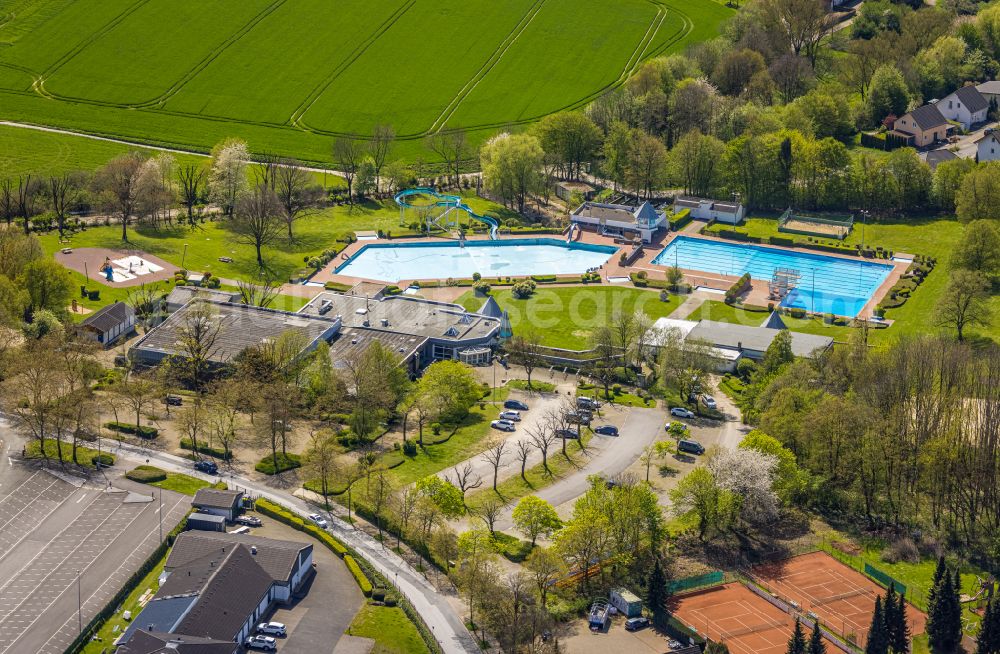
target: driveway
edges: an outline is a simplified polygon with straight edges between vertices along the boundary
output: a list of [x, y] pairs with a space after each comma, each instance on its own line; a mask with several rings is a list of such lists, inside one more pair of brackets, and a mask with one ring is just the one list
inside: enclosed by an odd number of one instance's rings
[[960, 158], [976, 159], [977, 151], [976, 141], [982, 138], [987, 129], [995, 129], [999, 123], [993, 122], [988, 122], [969, 134], [960, 136], [956, 143], [947, 143], [934, 150], [949, 150], [953, 152]]

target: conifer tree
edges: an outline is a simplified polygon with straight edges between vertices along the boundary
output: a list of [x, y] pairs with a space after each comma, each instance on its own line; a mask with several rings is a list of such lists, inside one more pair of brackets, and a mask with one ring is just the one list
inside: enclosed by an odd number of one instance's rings
[[822, 634], [819, 621], [815, 620], [808, 645], [807, 654], [826, 654], [826, 646]]
[[806, 641], [803, 629], [801, 623], [797, 617], [796, 619], [793, 634], [788, 643], [787, 654], [806, 654]]
[[987, 605], [980, 628], [977, 639], [977, 647], [974, 654], [1000, 654], [1000, 599], [994, 597]]
[[900, 593], [897, 600], [892, 622], [888, 624], [889, 636], [890, 649], [898, 654], [905, 654], [909, 652], [910, 642], [910, 634], [906, 609], [906, 603], [904, 594]]
[[935, 573], [935, 586], [931, 589], [927, 626], [927, 631], [931, 651], [935, 654], [951, 654], [956, 650], [962, 639], [961, 610], [959, 595], [959, 590], [955, 585], [955, 578], [945, 569], [942, 574]]
[[660, 625], [665, 615], [665, 605], [667, 597], [666, 580], [658, 557], [648, 579], [647, 600], [647, 605], [653, 613], [653, 622]]
[[877, 597], [871, 623], [866, 641], [865, 654], [888, 654], [888, 639], [886, 631], [885, 616], [881, 596]]

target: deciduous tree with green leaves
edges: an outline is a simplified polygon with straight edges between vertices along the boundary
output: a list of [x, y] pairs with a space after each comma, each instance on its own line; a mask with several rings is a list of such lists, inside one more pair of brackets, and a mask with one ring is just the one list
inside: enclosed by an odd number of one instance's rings
[[521, 499], [513, 510], [512, 517], [515, 526], [530, 539], [532, 547], [534, 547], [538, 536], [549, 536], [561, 526], [561, 522], [554, 508], [546, 501], [534, 495], [528, 495]]

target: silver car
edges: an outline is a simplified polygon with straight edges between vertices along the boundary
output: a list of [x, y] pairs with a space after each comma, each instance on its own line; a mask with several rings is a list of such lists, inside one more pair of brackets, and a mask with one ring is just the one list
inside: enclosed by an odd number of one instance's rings
[[519, 412], [514, 410], [505, 410], [499, 414], [499, 418], [505, 420], [513, 422], [517, 422], [521, 421], [521, 417]]

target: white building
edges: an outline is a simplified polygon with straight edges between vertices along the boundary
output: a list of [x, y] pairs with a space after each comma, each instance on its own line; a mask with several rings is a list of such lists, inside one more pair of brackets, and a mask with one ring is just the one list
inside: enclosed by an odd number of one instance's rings
[[708, 221], [714, 220], [722, 223], [736, 225], [742, 223], [745, 218], [746, 212], [745, 206], [737, 202], [725, 202], [716, 200], [682, 196], [676, 199], [674, 205], [674, 214], [684, 209], [688, 209], [692, 218]]
[[123, 302], [117, 302], [103, 308], [86, 319], [80, 324], [80, 329], [105, 347], [109, 347], [122, 337], [126, 337], [135, 332], [136, 316], [132, 307]]
[[650, 242], [657, 231], [666, 227], [667, 219], [664, 211], [658, 211], [648, 202], [635, 206], [589, 202], [584, 202], [571, 215], [572, 222], [582, 226], [590, 226], [603, 235], [616, 235], [624, 237], [638, 235], [643, 242]]
[[1000, 160], [1000, 138], [997, 131], [991, 130], [987, 130], [981, 138], [976, 141], [977, 151], [976, 158], [977, 162], [987, 162]]
[[973, 86], [964, 86], [936, 103], [939, 110], [946, 119], [960, 123], [967, 132], [975, 125], [986, 121], [989, 108], [989, 101]]
[[997, 102], [1000, 106], [1000, 80], [991, 80], [977, 85], [976, 88], [987, 102]]

